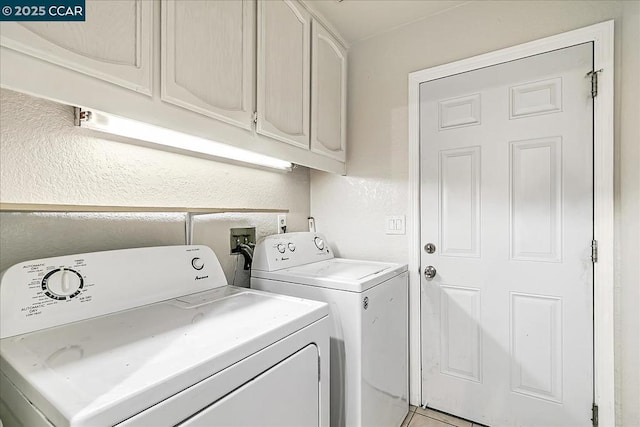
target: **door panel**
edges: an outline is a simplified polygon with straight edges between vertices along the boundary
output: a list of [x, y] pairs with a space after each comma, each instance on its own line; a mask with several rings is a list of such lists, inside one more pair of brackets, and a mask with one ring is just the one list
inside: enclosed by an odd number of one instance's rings
[[481, 348], [482, 332], [478, 321], [480, 313], [480, 290], [476, 289], [451, 286], [442, 286], [440, 296], [441, 313], [440, 317], [441, 331], [440, 359], [442, 363], [442, 373], [466, 379], [477, 382], [481, 382], [480, 370], [482, 353]]
[[511, 259], [534, 261], [561, 261], [561, 224], [562, 162], [561, 158], [562, 146], [562, 136], [510, 142], [511, 155], [510, 164], [510, 227]]
[[0, 28], [0, 44], [14, 50], [145, 94], [151, 95], [152, 71], [153, 2], [140, 0], [103, 1], [86, 0], [86, 23], [70, 22], [3, 22]]
[[312, 32], [311, 115], [311, 151], [345, 162], [346, 157], [346, 105], [347, 55], [346, 51], [339, 43], [318, 21], [314, 20], [312, 24]]
[[514, 392], [555, 402], [562, 403], [563, 370], [562, 361], [562, 300], [558, 298], [517, 293], [511, 293], [510, 313], [511, 337], [511, 388]]
[[476, 257], [480, 256], [480, 211], [479, 207], [480, 185], [480, 146], [466, 148], [440, 151], [439, 168], [439, 203], [440, 207], [439, 218], [439, 239], [442, 256], [469, 256]]
[[488, 425], [501, 426], [589, 426], [593, 393], [592, 292], [593, 272], [589, 246], [593, 235], [592, 104], [589, 79], [584, 77], [592, 68], [592, 47], [589, 43], [421, 84], [421, 244], [435, 243], [435, 253], [422, 252], [422, 266], [433, 265], [438, 272], [433, 279], [422, 278], [422, 404]]
[[264, 135], [307, 149], [310, 143], [309, 130], [310, 92], [310, 55], [311, 15], [298, 3], [290, 0], [258, 1], [258, 41], [257, 132]]
[[255, 22], [255, 2], [251, 0], [228, 2], [212, 2], [188, 0], [170, 0], [162, 2], [162, 72], [162, 100], [246, 129], [251, 129], [254, 106], [253, 98], [254, 94]]

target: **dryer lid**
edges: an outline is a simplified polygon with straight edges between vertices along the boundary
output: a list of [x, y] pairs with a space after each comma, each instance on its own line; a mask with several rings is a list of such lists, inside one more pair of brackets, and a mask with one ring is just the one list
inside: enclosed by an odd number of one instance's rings
[[56, 426], [74, 426], [115, 425], [169, 397], [294, 333], [327, 315], [329, 310], [324, 303], [228, 286], [126, 311], [3, 339], [0, 343], [0, 367], [4, 376]]

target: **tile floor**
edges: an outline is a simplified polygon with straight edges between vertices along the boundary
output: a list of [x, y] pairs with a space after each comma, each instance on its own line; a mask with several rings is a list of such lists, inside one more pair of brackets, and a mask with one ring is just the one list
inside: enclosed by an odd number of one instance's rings
[[420, 407], [410, 406], [409, 413], [403, 422], [401, 427], [449, 427], [453, 426], [458, 427], [481, 427], [480, 425], [442, 413], [429, 409], [424, 409]]

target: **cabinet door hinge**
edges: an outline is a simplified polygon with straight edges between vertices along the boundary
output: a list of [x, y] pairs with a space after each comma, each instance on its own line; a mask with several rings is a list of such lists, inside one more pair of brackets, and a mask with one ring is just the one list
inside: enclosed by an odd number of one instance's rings
[[593, 427], [597, 427], [598, 425], [598, 406], [594, 403], [592, 406], [592, 419], [591, 417]]
[[591, 79], [591, 94], [592, 98], [595, 98], [598, 94], [598, 74], [602, 72], [603, 70], [604, 69], [600, 69], [595, 71], [591, 71], [586, 74], [586, 77], [590, 77]]
[[91, 111], [85, 111], [78, 107], [74, 107], [74, 122], [75, 126], [81, 126], [81, 122], [90, 120], [92, 115]]
[[592, 263], [596, 263], [598, 260], [598, 244], [597, 240], [592, 240], [591, 243], [591, 257]]
[[258, 119], [258, 115], [256, 110], [253, 114], [252, 119], [253, 123], [256, 124], [257, 124]]

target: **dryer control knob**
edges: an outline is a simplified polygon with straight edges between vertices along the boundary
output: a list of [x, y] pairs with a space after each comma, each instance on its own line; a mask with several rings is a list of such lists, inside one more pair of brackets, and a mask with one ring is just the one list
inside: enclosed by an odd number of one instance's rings
[[204, 263], [201, 258], [197, 257], [196, 257], [192, 259], [191, 264], [192, 262], [192, 267], [197, 270], [202, 270], [204, 266]]
[[320, 250], [324, 250], [325, 245], [323, 239], [322, 239], [319, 237], [315, 237], [314, 240], [315, 246]]
[[42, 281], [42, 288], [47, 296], [50, 298], [60, 300], [64, 300], [72, 298], [78, 295], [83, 286], [83, 280], [80, 274], [74, 270], [66, 268], [61, 268], [52, 271], [45, 275]]
[[288, 249], [292, 252], [294, 252], [296, 248], [295, 244], [293, 243], [288, 243]]
[[286, 249], [284, 244], [281, 243], [277, 245], [277, 249], [280, 253], [284, 253]]

